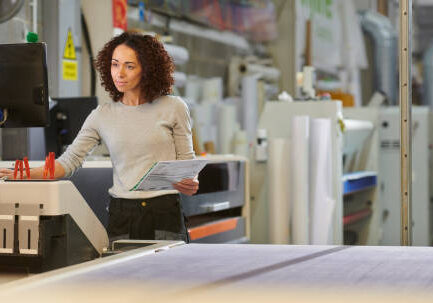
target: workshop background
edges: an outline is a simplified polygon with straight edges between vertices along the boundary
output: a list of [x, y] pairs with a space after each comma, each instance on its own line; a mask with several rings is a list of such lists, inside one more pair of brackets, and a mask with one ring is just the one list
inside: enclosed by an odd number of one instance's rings
[[[51, 125], [46, 128], [0, 128], [0, 167], [11, 167], [16, 159], [28, 156], [31, 165], [41, 164], [48, 152], [55, 152], [57, 158], [73, 140], [86, 116], [99, 104], [112, 102], [103, 87], [92, 63], [101, 47], [114, 36], [126, 31], [156, 35], [163, 43], [176, 64], [174, 94], [184, 98], [191, 112], [194, 150], [197, 157], [211, 160], [202, 176], [201, 189], [194, 197], [182, 197], [192, 243], [397, 246], [401, 244], [401, 213], [399, 73], [399, 1], [395, 0], [143, 0], [0, 0], [0, 44], [26, 43], [35, 38], [47, 44], [47, 54]], [[412, 207], [411, 212], [412, 246], [433, 246], [433, 175], [432, 157], [433, 135], [433, 0], [413, 0], [413, 18], [411, 42], [412, 144]], [[112, 184], [112, 168], [107, 148], [102, 144], [92, 151], [81, 169], [71, 179], [102, 224], [106, 227], [108, 215], [108, 189]]]

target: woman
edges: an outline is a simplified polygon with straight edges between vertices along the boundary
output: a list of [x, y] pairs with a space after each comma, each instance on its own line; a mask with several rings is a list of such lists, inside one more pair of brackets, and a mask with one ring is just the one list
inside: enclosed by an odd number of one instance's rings
[[[60, 178], [69, 176], [82, 165], [85, 157], [95, 146], [104, 141], [109, 151], [113, 167], [113, 187], [109, 189], [111, 200], [109, 211], [108, 233], [111, 239], [122, 238], [140, 239], [189, 240], [178, 192], [188, 195], [194, 194], [198, 189], [198, 181], [194, 179], [185, 179], [174, 185], [175, 190], [167, 191], [129, 191], [154, 162], [168, 160], [194, 159], [189, 111], [185, 103], [178, 97], [169, 96], [173, 80], [174, 64], [160, 42], [152, 36], [129, 33], [124, 33], [110, 40], [99, 53], [96, 62], [96, 67], [100, 73], [102, 85], [109, 94], [113, 101], [99, 106], [88, 116], [75, 140], [55, 163], [55, 177]], [[31, 178], [42, 178], [42, 167], [31, 169]], [[0, 176], [12, 176], [12, 170], [0, 170]]]

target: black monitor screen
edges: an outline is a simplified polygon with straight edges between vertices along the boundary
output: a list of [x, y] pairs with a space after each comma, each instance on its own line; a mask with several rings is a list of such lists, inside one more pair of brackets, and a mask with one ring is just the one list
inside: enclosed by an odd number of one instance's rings
[[42, 127], [49, 125], [48, 100], [48, 84], [46, 54], [46, 45], [43, 43], [22, 43], [20, 44], [0, 44], [0, 110], [7, 110], [7, 120], [1, 127]]
[[239, 176], [240, 166], [240, 161], [229, 161], [222, 163], [211, 163], [207, 164], [199, 174], [198, 179], [200, 183], [199, 188], [197, 194], [201, 194], [217, 192], [226, 191], [234, 191], [238, 189], [240, 174]]
[[51, 122], [49, 127], [45, 129], [46, 147], [48, 151], [53, 151], [58, 155], [62, 154], [66, 147], [72, 143], [80, 130], [85, 120], [92, 110], [96, 108], [98, 104], [96, 97], [69, 97], [65, 98], [54, 98], [55, 105], [50, 110], [50, 120]]

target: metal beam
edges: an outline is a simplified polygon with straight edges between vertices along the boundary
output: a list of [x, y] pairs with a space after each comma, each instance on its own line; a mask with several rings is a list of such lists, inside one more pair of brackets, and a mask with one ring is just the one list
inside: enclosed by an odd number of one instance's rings
[[412, 140], [411, 136], [412, 132], [411, 113], [412, 100], [411, 81], [412, 30], [412, 0], [400, 0], [400, 24], [399, 47], [400, 54], [399, 58], [400, 78], [400, 111], [401, 121], [400, 125], [401, 129], [400, 144], [401, 174], [401, 246], [412, 246], [412, 222], [411, 217], [412, 195]]

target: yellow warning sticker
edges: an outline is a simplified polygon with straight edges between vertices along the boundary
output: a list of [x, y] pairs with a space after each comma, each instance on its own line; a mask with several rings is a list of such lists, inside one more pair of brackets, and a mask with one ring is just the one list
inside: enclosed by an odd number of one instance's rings
[[74, 60], [78, 59], [76, 57], [75, 48], [72, 36], [72, 33], [70, 29], [68, 29], [67, 37], [64, 49], [63, 58], [66, 59]]
[[78, 80], [78, 66], [77, 61], [62, 60], [62, 71], [63, 79], [66, 80], [71, 80], [75, 81]]

